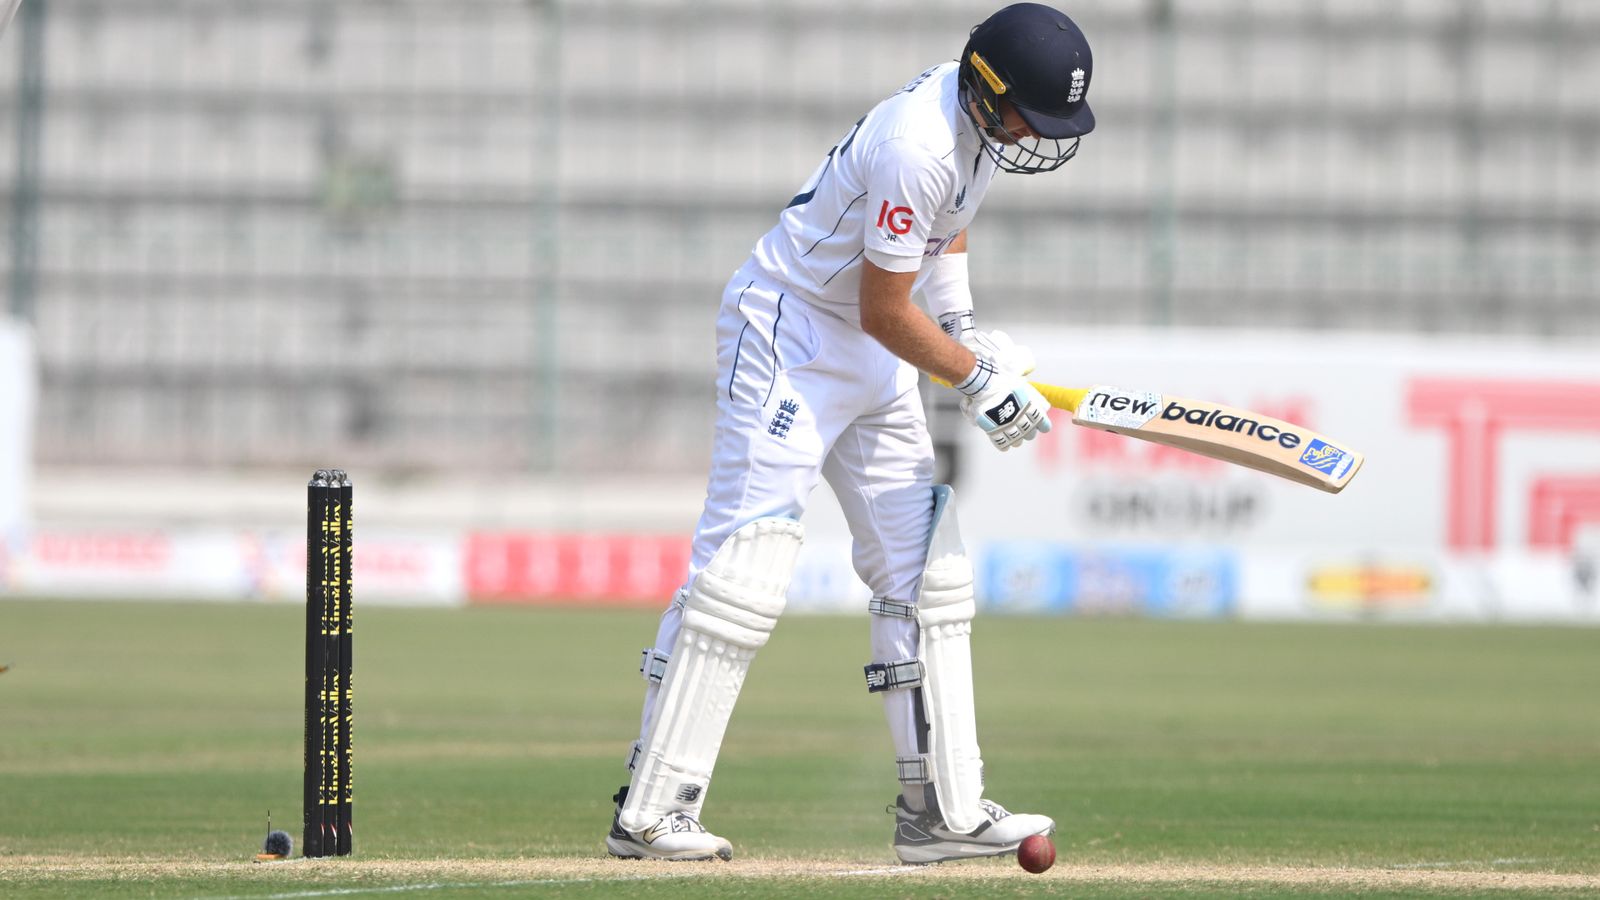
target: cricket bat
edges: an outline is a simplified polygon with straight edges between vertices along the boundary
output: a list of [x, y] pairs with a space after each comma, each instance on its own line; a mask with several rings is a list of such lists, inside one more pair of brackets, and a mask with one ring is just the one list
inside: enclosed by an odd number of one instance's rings
[[1080, 389], [1031, 382], [1052, 406], [1072, 413], [1074, 424], [1174, 447], [1257, 470], [1331, 493], [1339, 493], [1354, 478], [1364, 462], [1363, 454], [1295, 424], [1225, 405], [1103, 385]]

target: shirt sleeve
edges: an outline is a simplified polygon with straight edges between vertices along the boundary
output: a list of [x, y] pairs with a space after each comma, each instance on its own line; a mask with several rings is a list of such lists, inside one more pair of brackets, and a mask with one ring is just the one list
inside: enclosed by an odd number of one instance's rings
[[936, 154], [912, 141], [898, 138], [883, 142], [874, 150], [867, 179], [867, 202], [863, 243], [865, 256], [881, 268], [896, 272], [913, 272], [920, 268], [933, 221], [953, 188], [954, 174]]

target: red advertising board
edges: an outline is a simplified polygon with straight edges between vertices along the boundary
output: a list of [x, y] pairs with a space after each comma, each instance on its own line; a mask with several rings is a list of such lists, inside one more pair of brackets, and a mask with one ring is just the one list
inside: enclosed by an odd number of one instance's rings
[[465, 552], [465, 584], [469, 602], [480, 604], [510, 603], [663, 606], [685, 578], [691, 546], [686, 536], [509, 532], [478, 532], [468, 535]]

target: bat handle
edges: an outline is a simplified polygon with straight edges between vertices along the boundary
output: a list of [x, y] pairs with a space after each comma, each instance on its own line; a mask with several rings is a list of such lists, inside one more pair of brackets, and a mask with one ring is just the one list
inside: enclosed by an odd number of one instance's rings
[[[1078, 406], [1087, 394], [1087, 389], [1075, 388], [1069, 388], [1031, 380], [1030, 384], [1042, 394], [1052, 407], [1075, 413]], [[931, 379], [936, 383], [945, 387], [953, 387], [949, 382], [939, 377], [930, 375]]]
[[1052, 407], [1075, 413], [1079, 405], [1087, 394], [1087, 390], [1079, 388], [1070, 388], [1039, 382], [1029, 382], [1042, 394]]

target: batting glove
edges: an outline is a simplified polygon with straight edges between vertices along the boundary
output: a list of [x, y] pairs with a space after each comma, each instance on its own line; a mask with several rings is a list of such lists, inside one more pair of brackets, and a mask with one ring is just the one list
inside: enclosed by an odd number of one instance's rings
[[1036, 360], [1031, 350], [1014, 342], [1005, 331], [985, 331], [970, 330], [961, 342], [980, 357], [987, 357], [993, 361], [999, 371], [1026, 376], [1036, 368]]
[[980, 355], [972, 373], [954, 388], [966, 395], [961, 404], [963, 413], [983, 430], [997, 449], [1005, 451], [1032, 439], [1051, 428], [1047, 413], [1050, 407], [1045, 398], [1018, 373], [999, 370], [993, 360]]
[[976, 355], [990, 358], [999, 370], [1021, 375], [1029, 374], [1036, 366], [1035, 358], [1030, 349], [1016, 343], [1003, 331], [980, 331], [975, 328], [972, 310], [959, 310], [941, 315], [938, 321], [944, 331]]

